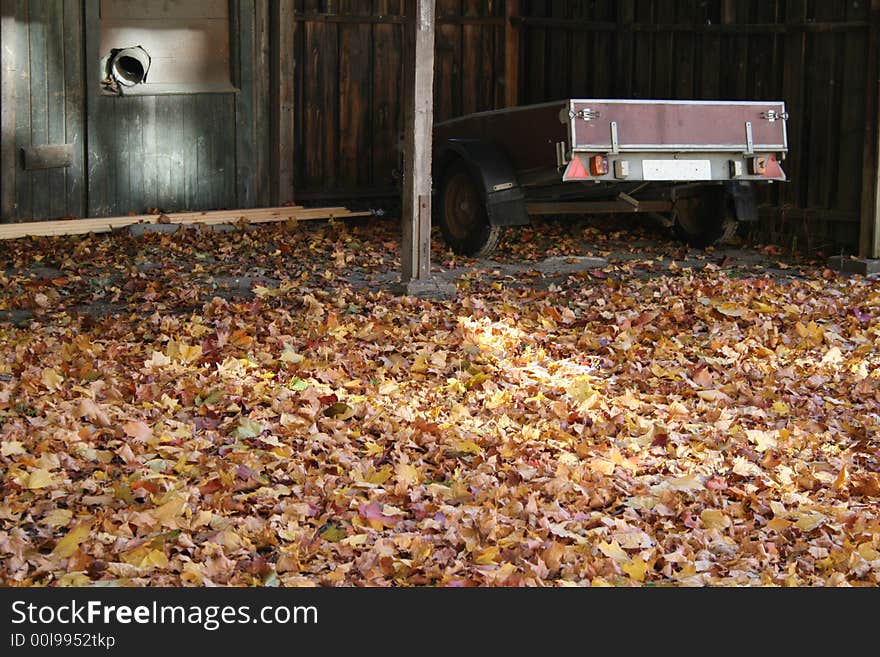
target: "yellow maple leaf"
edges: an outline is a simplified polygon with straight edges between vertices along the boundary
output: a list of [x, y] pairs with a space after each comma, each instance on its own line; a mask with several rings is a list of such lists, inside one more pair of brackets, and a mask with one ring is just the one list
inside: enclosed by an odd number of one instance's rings
[[610, 543], [604, 542], [599, 543], [598, 547], [600, 551], [608, 557], [620, 563], [627, 562], [630, 560], [629, 556], [614, 539]]
[[568, 395], [578, 402], [582, 402], [588, 399], [596, 392], [591, 383], [591, 377], [585, 376], [579, 376], [567, 387], [566, 391]]
[[173, 529], [178, 527], [177, 519], [183, 512], [187, 499], [185, 495], [179, 494], [173, 496], [162, 505], [149, 511], [153, 518], [162, 525]]
[[706, 509], [701, 512], [701, 519], [704, 526], [708, 529], [723, 529], [729, 526], [731, 523], [730, 519], [721, 511], [716, 509]]
[[790, 411], [790, 407], [785, 403], [780, 401], [777, 401], [773, 403], [772, 407], [775, 412], [780, 415], [788, 415]]
[[824, 524], [827, 518], [823, 514], [816, 512], [811, 513], [804, 513], [795, 524], [795, 527], [804, 531], [808, 532], [813, 530]]
[[628, 562], [620, 564], [621, 569], [634, 580], [641, 582], [645, 580], [646, 573], [648, 568], [648, 564], [644, 560], [637, 556]]
[[57, 371], [51, 368], [46, 368], [42, 370], [41, 381], [46, 388], [50, 390], [59, 389], [64, 379]]
[[52, 552], [53, 555], [62, 558], [67, 558], [74, 554], [79, 546], [89, 535], [91, 531], [91, 522], [85, 522], [79, 524], [73, 528], [62, 538], [58, 542]]
[[478, 554], [475, 560], [475, 563], [481, 565], [495, 565], [499, 556], [499, 546], [490, 546], [481, 550]]
[[395, 472], [397, 479], [397, 481], [405, 486], [410, 486], [417, 484], [421, 481], [421, 475], [418, 469], [410, 464], [398, 463], [395, 468]]
[[723, 315], [731, 317], [741, 317], [749, 311], [746, 308], [738, 304], [731, 302], [723, 302], [715, 308]]
[[767, 523], [766, 527], [771, 530], [779, 532], [783, 531], [791, 526], [792, 523], [790, 521], [783, 518], [773, 518]]
[[56, 484], [57, 482], [51, 472], [44, 468], [36, 468], [30, 472], [27, 483], [27, 488], [33, 490], [48, 487]]

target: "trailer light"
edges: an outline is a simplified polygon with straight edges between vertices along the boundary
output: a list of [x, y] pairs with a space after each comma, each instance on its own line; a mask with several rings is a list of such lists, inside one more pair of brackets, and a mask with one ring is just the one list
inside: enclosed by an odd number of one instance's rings
[[569, 162], [563, 175], [563, 182], [585, 180], [589, 179], [589, 174], [582, 155], [574, 154], [570, 162]]
[[730, 164], [730, 178], [740, 178], [743, 174], [743, 163], [738, 160], [732, 160], [728, 163]]
[[614, 170], [615, 178], [620, 179], [625, 179], [629, 177], [630, 173], [630, 165], [629, 161], [621, 160], [616, 160], [614, 163]]
[[749, 167], [749, 173], [752, 175], [759, 175], [763, 176], [767, 170], [767, 157], [754, 157], [748, 159]]
[[609, 168], [608, 158], [603, 155], [595, 155], [590, 158], [590, 171], [593, 176], [602, 176], [608, 174]]

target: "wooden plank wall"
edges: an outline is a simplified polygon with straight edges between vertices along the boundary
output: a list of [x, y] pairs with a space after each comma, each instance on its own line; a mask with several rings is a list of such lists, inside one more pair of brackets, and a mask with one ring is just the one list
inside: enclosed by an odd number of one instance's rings
[[[50, 0], [3, 0], [2, 5], [2, 112], [2, 157], [0, 161], [0, 191], [3, 218], [13, 220], [83, 215], [85, 201], [84, 178], [84, 122], [82, 100], [82, 52], [83, 36], [81, 4], [78, 0], [65, 0], [61, 3]], [[22, 165], [21, 149], [33, 146], [71, 144], [73, 156], [70, 166], [26, 171]]]
[[877, 120], [866, 112], [869, 3], [862, 0], [598, 0], [576, 3], [548, 0], [522, 0], [522, 103], [540, 102], [567, 96], [639, 98], [786, 100], [791, 117], [789, 124], [790, 155], [784, 166], [792, 182], [764, 190], [761, 200], [767, 216], [761, 225], [767, 239], [806, 251], [843, 249], [852, 253], [858, 249], [865, 125]]
[[[168, 210], [261, 206], [284, 202], [398, 195], [402, 160], [403, 33], [412, 11], [411, 0], [230, 0], [230, 73], [238, 93], [116, 98], [96, 96], [98, 70], [83, 63], [97, 60], [97, 0], [64, 0], [62, 12], [53, 0], [0, 0], [2, 14], [0, 206], [4, 220], [123, 214], [156, 206]], [[435, 116], [438, 121], [470, 112], [573, 96], [625, 98], [784, 99], [788, 104], [791, 153], [784, 166], [792, 181], [764, 192], [766, 238], [799, 248], [857, 250], [861, 208], [874, 205], [875, 176], [862, 172], [875, 158], [877, 102], [876, 39], [869, 40], [870, 0], [519, 0], [510, 22], [506, 0], [437, 0]], [[25, 172], [19, 162], [20, 146], [73, 142], [75, 159], [69, 168]], [[505, 88], [505, 73], [517, 62], [516, 88]], [[504, 52], [505, 38], [520, 46], [516, 57]]]
[[[169, 212], [184, 210], [216, 209], [256, 205], [252, 184], [238, 185], [239, 181], [258, 180], [254, 164], [255, 135], [247, 130], [255, 123], [252, 84], [252, 53], [248, 53], [246, 68], [235, 71], [241, 89], [240, 93], [203, 93], [109, 97], [99, 92], [99, 68], [93, 65], [87, 69], [88, 145], [88, 215], [94, 217], [143, 213], [154, 207]], [[85, 2], [87, 61], [98, 62], [104, 53], [99, 52], [100, 34], [99, 4], [93, 0]], [[252, 44], [254, 27], [249, 23], [236, 35]], [[254, 8], [251, 2], [244, 12], [250, 22], [254, 20]], [[243, 133], [248, 149], [240, 147]], [[233, 9], [249, 3], [232, 3]], [[238, 15], [229, 17], [235, 23]]]
[[[350, 0], [346, 2], [328, 2], [324, 0], [295, 0], [294, 28], [281, 26], [281, 34], [292, 28], [295, 66], [293, 182], [295, 199], [371, 196], [398, 193], [402, 159], [402, 98], [404, 26], [412, 12], [405, 0]], [[437, 0], [435, 115], [437, 121], [467, 113], [500, 107], [504, 105], [504, 3], [497, 0]]]

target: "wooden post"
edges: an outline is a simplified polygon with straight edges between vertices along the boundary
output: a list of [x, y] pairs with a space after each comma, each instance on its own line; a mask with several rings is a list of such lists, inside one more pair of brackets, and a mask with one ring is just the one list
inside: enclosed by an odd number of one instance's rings
[[273, 121], [272, 142], [272, 200], [277, 206], [294, 201], [294, 81], [294, 69], [295, 65], [294, 50], [296, 23], [294, 12], [295, 8], [293, 0], [275, 0], [272, 6], [271, 24], [272, 80], [271, 84], [273, 96], [272, 117]]
[[519, 105], [520, 42], [520, 27], [511, 20], [519, 16], [520, 10], [520, 0], [506, 0], [505, 7], [504, 56], [505, 106], [510, 107]]
[[430, 273], [431, 223], [431, 169], [432, 147], [435, 14], [435, 0], [416, 0], [414, 20], [408, 25], [409, 36], [404, 61], [406, 107], [405, 112], [404, 175], [402, 206], [402, 264], [400, 292], [414, 296], [431, 295], [446, 295], [451, 292], [448, 287], [432, 279]]
[[880, 33], [880, 0], [871, 0], [870, 15], [869, 43], [867, 65], [865, 137], [863, 155], [863, 180], [861, 201], [859, 254], [861, 257], [880, 258]]

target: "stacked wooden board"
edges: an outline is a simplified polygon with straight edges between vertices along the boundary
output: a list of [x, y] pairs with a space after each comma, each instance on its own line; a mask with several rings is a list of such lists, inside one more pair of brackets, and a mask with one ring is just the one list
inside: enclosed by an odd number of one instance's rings
[[200, 224], [207, 225], [244, 223], [249, 224], [289, 221], [328, 219], [338, 219], [373, 215], [368, 211], [354, 212], [342, 207], [305, 208], [300, 205], [240, 210], [220, 210], [216, 211], [137, 215], [115, 217], [43, 221], [22, 223], [0, 224], [0, 239], [14, 239], [29, 236], [58, 236], [106, 232], [136, 224]]

